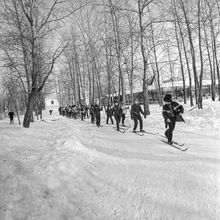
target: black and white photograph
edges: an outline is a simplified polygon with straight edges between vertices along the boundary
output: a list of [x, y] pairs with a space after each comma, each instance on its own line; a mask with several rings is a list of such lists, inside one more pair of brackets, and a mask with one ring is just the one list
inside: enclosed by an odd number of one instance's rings
[[220, 0], [0, 0], [0, 220], [220, 220]]

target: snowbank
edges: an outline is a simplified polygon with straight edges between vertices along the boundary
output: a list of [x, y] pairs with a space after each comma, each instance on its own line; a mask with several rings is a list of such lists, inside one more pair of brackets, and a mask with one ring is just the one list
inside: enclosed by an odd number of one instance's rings
[[[50, 115], [46, 114], [43, 121], [32, 124], [30, 129], [25, 129], [15, 124], [10, 126], [8, 120], [0, 121], [0, 219], [5, 220], [71, 220], [86, 219], [90, 220], [103, 219], [107, 220], [118, 219], [140, 220], [145, 219], [180, 220], [191, 219], [218, 220], [220, 215], [220, 141], [217, 136], [213, 137], [216, 126], [215, 122], [219, 122], [219, 105], [212, 104], [203, 110], [188, 111], [187, 106], [185, 115], [186, 123], [178, 123], [174, 138], [184, 142], [190, 148], [184, 153], [161, 142], [161, 138], [155, 135], [138, 136], [128, 131], [124, 134], [116, 132], [111, 125], [100, 128], [90, 124], [88, 120], [83, 122], [61, 117], [57, 114]], [[152, 114], [144, 122], [145, 130], [164, 132], [164, 126], [160, 108], [156, 105], [151, 107]], [[211, 121], [209, 131], [199, 134], [203, 129], [202, 124]], [[132, 127], [133, 123], [127, 116], [126, 123]]]
[[185, 118], [187, 126], [188, 131], [194, 131], [197, 133], [205, 135], [211, 135], [216, 137], [220, 137], [220, 102], [205, 102], [203, 108], [204, 109], [195, 109], [191, 111], [187, 110], [185, 113]]

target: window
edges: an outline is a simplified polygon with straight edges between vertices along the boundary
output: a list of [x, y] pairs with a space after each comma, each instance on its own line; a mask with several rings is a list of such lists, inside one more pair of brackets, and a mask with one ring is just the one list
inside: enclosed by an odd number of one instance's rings
[[51, 104], [52, 105], [54, 105], [54, 101], [52, 99]]

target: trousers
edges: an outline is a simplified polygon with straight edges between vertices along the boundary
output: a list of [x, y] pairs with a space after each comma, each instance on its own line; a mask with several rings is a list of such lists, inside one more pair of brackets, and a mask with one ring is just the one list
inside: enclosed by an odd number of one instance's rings
[[143, 121], [141, 116], [139, 115], [134, 115], [134, 119], [133, 117], [134, 121], [134, 126], [133, 130], [135, 131], [136, 130], [138, 125], [138, 120], [140, 125], [140, 130], [144, 129], [143, 128]]
[[167, 122], [168, 128], [165, 132], [165, 136], [167, 137], [168, 141], [168, 142], [172, 141], [173, 136], [173, 132], [175, 128], [176, 120], [175, 118], [170, 118], [170, 121], [172, 122], [168, 123]]

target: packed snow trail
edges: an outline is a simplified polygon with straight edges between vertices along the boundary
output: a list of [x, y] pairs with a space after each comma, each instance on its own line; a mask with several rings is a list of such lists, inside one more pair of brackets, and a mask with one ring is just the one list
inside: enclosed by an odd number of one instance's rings
[[[191, 147], [188, 151], [183, 153], [161, 142], [159, 137], [152, 135], [137, 136], [128, 132], [124, 134], [116, 132], [112, 127], [106, 125], [101, 129], [87, 123], [89, 121], [70, 120], [53, 115], [43, 122], [34, 123], [30, 129], [26, 129], [16, 126], [9, 126], [6, 121], [0, 122], [0, 220], [22, 220], [26, 219], [43, 220], [54, 220], [101, 219], [105, 220], [120, 219], [138, 220], [147, 219], [163, 219], [168, 220], [175, 219], [219, 219], [220, 213], [220, 139], [208, 136], [203, 136], [193, 133], [175, 131], [175, 137], [185, 141]], [[151, 132], [157, 130], [149, 118], [145, 123], [145, 128], [151, 128]]]

